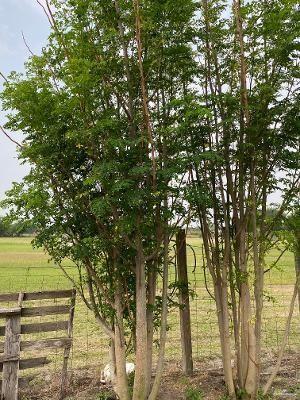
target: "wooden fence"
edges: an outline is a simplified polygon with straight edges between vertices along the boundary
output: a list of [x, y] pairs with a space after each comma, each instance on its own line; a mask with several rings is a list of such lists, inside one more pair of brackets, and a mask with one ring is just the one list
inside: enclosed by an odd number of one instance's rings
[[[5, 319], [5, 325], [0, 327], [0, 336], [4, 337], [4, 342], [0, 342], [0, 371], [2, 371], [2, 380], [0, 381], [1, 393], [1, 400], [17, 400], [19, 384], [23, 381], [19, 376], [19, 371], [24, 369], [40, 367], [50, 362], [47, 357], [21, 358], [21, 352], [26, 351], [39, 351], [47, 349], [64, 349], [64, 354], [62, 372], [60, 399], [64, 397], [67, 380], [67, 369], [72, 341], [72, 334], [76, 292], [73, 290], [65, 290], [63, 291], [55, 291], [24, 293], [18, 293], [0, 294], [0, 303], [4, 302], [9, 303], [14, 302], [18, 306], [11, 308], [0, 308], [0, 319]], [[22, 334], [30, 334], [56, 331], [65, 331], [66, 335], [59, 338], [53, 338], [38, 340], [22, 340]], [[53, 315], [62, 315], [67, 313], [69, 320], [31, 323], [22, 323], [22, 318], [28, 317], [32, 318]], [[50, 299], [69, 299], [69, 304], [57, 305], [32, 306], [36, 300], [47, 300]], [[24, 307], [24, 302], [32, 302], [28, 305]]]

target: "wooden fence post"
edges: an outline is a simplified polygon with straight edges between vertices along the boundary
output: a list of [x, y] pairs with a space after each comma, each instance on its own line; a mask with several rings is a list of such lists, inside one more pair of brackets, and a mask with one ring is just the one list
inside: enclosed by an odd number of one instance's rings
[[17, 308], [15, 309], [7, 310], [3, 310], [3, 314], [6, 314], [5, 338], [4, 347], [3, 365], [2, 382], [2, 387], [1, 400], [18, 400], [18, 374], [19, 370], [20, 348], [20, 341], [21, 325], [20, 321], [21, 317], [21, 308]]
[[178, 276], [179, 290], [180, 318], [181, 336], [182, 356], [182, 360], [183, 372], [188, 375], [192, 375], [193, 371], [192, 347], [191, 332], [191, 323], [190, 312], [188, 284], [187, 258], [186, 245], [186, 234], [184, 229], [180, 229], [176, 236], [176, 248], [177, 260]]
[[73, 294], [71, 298], [70, 310], [69, 317], [67, 333], [68, 337], [70, 340], [70, 344], [65, 347], [64, 351], [64, 355], [62, 373], [61, 381], [60, 400], [63, 400], [65, 396], [68, 383], [68, 361], [70, 356], [71, 348], [71, 341], [73, 333], [73, 326], [75, 307], [76, 296], [76, 292], [77, 291], [73, 290]]

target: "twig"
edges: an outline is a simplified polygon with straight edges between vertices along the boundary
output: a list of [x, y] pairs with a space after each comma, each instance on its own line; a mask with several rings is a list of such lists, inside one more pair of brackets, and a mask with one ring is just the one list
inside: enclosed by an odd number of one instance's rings
[[279, 261], [288, 249], [287, 246], [279, 255], [276, 260], [272, 263], [270, 267], [264, 271], [264, 274], [267, 273], [276, 266]]
[[2, 72], [0, 70], [0, 75], [5, 81], [6, 82], [8, 83], [8, 80]]
[[45, 7], [40, 1], [41, 0], [36, 0], [37, 2], [42, 8], [45, 14], [46, 15], [49, 22], [51, 26], [52, 27], [53, 27], [53, 23]]
[[22, 31], [21, 30], [23, 41], [26, 47], [31, 55], [34, 56], [34, 54], [32, 50], [30, 48], [28, 44], [24, 35], [24, 32]]
[[0, 124], [0, 129], [7, 138], [12, 142], [18, 146], [19, 146], [22, 150], [23, 146], [12, 138], [11, 137], [4, 129]]
[[283, 339], [281, 344], [281, 348], [278, 357], [276, 364], [272, 373], [264, 387], [263, 392], [264, 395], [266, 395], [270, 388], [279, 370], [282, 360], [285, 348], [288, 340], [290, 329], [291, 321], [294, 309], [295, 301], [297, 296], [299, 283], [300, 281], [300, 275], [298, 275], [296, 283], [294, 287], [294, 290], [290, 305], [288, 318], [287, 318], [285, 330]]

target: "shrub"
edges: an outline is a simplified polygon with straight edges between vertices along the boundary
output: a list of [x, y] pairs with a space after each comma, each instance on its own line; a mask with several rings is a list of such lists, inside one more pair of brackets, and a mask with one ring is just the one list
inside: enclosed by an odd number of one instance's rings
[[203, 400], [203, 395], [202, 391], [196, 388], [189, 387], [185, 392], [186, 400]]

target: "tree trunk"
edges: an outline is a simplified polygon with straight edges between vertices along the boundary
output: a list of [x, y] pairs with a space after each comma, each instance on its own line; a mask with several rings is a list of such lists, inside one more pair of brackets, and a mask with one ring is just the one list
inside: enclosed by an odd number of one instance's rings
[[[296, 280], [300, 281], [299, 280], [300, 272], [300, 228], [298, 227], [297, 226], [298, 231], [296, 231], [295, 235], [296, 239], [295, 258], [295, 266]], [[300, 287], [298, 284], [298, 300], [299, 314], [300, 312]]]
[[122, 302], [121, 303], [122, 295], [122, 291], [120, 287], [120, 283], [118, 281], [118, 287], [115, 294], [115, 307], [116, 311], [115, 322], [115, 350], [116, 372], [116, 391], [118, 396], [120, 400], [129, 400], [129, 392], [128, 381], [126, 371], [126, 351], [124, 331], [123, 321], [123, 317]]
[[246, 277], [246, 281], [241, 283], [241, 295], [240, 299], [241, 315], [241, 370], [242, 381], [240, 387], [245, 390], [250, 397], [248, 398], [254, 399], [254, 395], [256, 386], [256, 367], [255, 363], [256, 351], [254, 325], [252, 321], [250, 289], [249, 288], [248, 280]]
[[232, 357], [231, 350], [230, 338], [229, 325], [229, 312], [228, 308], [227, 295], [224, 294], [224, 288], [222, 288], [222, 283], [220, 279], [215, 285], [214, 291], [217, 311], [218, 324], [219, 328], [221, 348], [225, 382], [229, 395], [232, 399], [236, 399], [235, 392], [235, 387], [233, 377], [233, 372], [231, 362]]
[[155, 400], [157, 397], [162, 376], [164, 363], [165, 353], [165, 349], [167, 333], [167, 325], [168, 303], [168, 288], [169, 266], [169, 252], [168, 247], [169, 245], [168, 232], [165, 232], [164, 237], [164, 254], [163, 277], [162, 305], [160, 340], [160, 345], [158, 361], [156, 370], [156, 374], [152, 389], [150, 394], [148, 400]]
[[137, 244], [136, 267], [136, 363], [134, 384], [133, 393], [133, 400], [146, 400], [147, 396], [148, 380], [148, 360], [147, 347], [148, 349], [147, 340], [147, 324], [146, 301], [145, 263], [145, 261], [143, 253], [141, 240], [139, 239]]
[[112, 340], [110, 340], [109, 353], [110, 362], [112, 375], [112, 382], [115, 387], [116, 381], [116, 357], [115, 346], [115, 342]]
[[150, 394], [150, 387], [152, 374], [153, 358], [153, 346], [154, 324], [153, 317], [154, 315], [153, 308], [155, 305], [156, 288], [157, 274], [156, 267], [157, 269], [156, 260], [149, 265], [148, 274], [148, 296], [147, 319], [147, 351], [148, 357], [147, 380], [147, 394]]
[[[264, 274], [264, 253], [262, 240], [260, 244], [260, 252], [259, 249], [257, 219], [257, 208], [255, 178], [255, 163], [252, 159], [251, 168], [251, 188], [252, 210], [252, 224], [253, 246], [254, 277], [254, 284], [255, 306], [256, 307], [255, 314], [255, 342], [251, 336], [251, 345], [255, 347], [255, 357], [254, 362], [251, 362], [251, 368], [254, 368], [254, 371], [249, 371], [252, 376], [254, 373], [255, 379], [251, 377], [255, 381], [250, 384], [251, 394], [252, 396], [256, 396], [259, 388], [261, 368], [261, 338], [262, 322], [263, 300]], [[263, 235], [263, 220], [261, 223], [261, 235]], [[265, 203], [266, 201], [266, 196], [263, 196]]]

